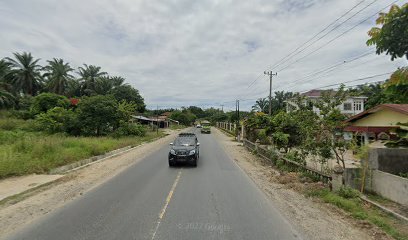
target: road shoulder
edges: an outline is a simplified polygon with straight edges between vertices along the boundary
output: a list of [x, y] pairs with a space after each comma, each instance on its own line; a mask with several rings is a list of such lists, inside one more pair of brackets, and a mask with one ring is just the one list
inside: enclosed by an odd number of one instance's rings
[[270, 199], [272, 203], [291, 224], [304, 236], [309, 239], [389, 239], [388, 236], [378, 235], [377, 232], [370, 233], [362, 226], [358, 226], [347, 216], [339, 210], [331, 206], [314, 201], [280, 183], [276, 182], [275, 176], [280, 174], [270, 166], [261, 165], [259, 158], [248, 151], [240, 144], [216, 129], [212, 133], [222, 145], [226, 152], [266, 195]]

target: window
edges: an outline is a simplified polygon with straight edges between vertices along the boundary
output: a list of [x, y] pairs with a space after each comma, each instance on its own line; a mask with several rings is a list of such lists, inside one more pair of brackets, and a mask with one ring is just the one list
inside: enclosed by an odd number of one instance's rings
[[350, 103], [344, 103], [343, 105], [343, 109], [346, 111], [351, 111], [352, 109], [352, 104]]
[[355, 102], [354, 103], [354, 111], [361, 111], [362, 109], [362, 105], [361, 101], [357, 101]]

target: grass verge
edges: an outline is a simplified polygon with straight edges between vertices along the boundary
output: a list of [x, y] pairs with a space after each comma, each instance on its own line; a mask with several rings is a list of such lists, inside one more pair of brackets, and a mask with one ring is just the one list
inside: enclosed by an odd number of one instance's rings
[[377, 226], [385, 232], [395, 239], [400, 240], [408, 240], [408, 224], [404, 223], [392, 216], [370, 205], [364, 203], [360, 198], [356, 197], [346, 198], [339, 195], [337, 193], [331, 192], [327, 189], [320, 189], [318, 190], [310, 190], [305, 194], [308, 196], [317, 197], [321, 199], [325, 202], [333, 205], [342, 209], [347, 212], [355, 219], [365, 221]]
[[39, 132], [30, 132], [14, 129], [11, 131], [4, 130], [0, 131], [0, 179], [8, 177], [35, 173], [37, 174], [46, 173], [51, 169], [94, 156], [103, 154], [110, 151], [127, 146], [135, 146], [145, 142], [151, 141], [155, 138], [164, 136], [164, 132], [159, 132], [159, 136], [154, 132], [149, 132], [143, 137], [124, 137], [120, 138], [106, 137], [75, 137], [57, 134], [49, 135]]

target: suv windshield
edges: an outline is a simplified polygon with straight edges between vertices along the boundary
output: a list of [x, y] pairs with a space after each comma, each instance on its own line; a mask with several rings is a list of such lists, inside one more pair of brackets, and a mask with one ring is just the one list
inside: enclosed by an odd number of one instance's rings
[[194, 146], [195, 144], [195, 139], [190, 137], [179, 137], [175, 139], [174, 144], [176, 146]]

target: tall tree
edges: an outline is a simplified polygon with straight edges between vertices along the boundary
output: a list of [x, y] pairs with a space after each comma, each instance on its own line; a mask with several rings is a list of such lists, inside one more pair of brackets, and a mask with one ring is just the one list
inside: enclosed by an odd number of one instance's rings
[[54, 58], [53, 60], [49, 61], [47, 61], [48, 65], [43, 68], [46, 72], [43, 76], [47, 78], [47, 83], [46, 83], [49, 90], [54, 93], [62, 95], [65, 94], [66, 89], [69, 81], [70, 80], [74, 78], [74, 76], [70, 74], [74, 69], [70, 67], [69, 63], [64, 62], [63, 59], [58, 59]]
[[267, 98], [260, 98], [256, 101], [255, 105], [252, 106], [252, 109], [253, 111], [262, 112], [266, 113], [268, 110], [269, 106], [269, 102]]
[[16, 59], [8, 58], [5, 59], [10, 63], [11, 68], [10, 72], [6, 76], [11, 82], [16, 91], [31, 95], [33, 95], [39, 91], [41, 84], [41, 76], [40, 71], [42, 67], [38, 63], [40, 59], [34, 59], [31, 53], [23, 52], [22, 54], [18, 53], [13, 54]]
[[408, 2], [401, 7], [397, 5], [393, 5], [390, 9], [388, 13], [380, 13], [376, 21], [376, 25], [381, 25], [381, 27], [374, 27], [367, 33], [371, 38], [367, 41], [367, 45], [376, 45], [376, 50], [377, 54], [382, 54], [380, 53], [386, 52], [386, 54], [391, 55], [391, 60], [394, 60], [396, 58], [400, 58], [405, 56], [408, 60]]
[[123, 85], [125, 80], [126, 79], [120, 76], [111, 76], [110, 79], [113, 85], [113, 87], [117, 87]]
[[83, 67], [79, 67], [79, 71], [78, 74], [80, 75], [82, 83], [82, 90], [84, 95], [88, 95], [89, 96], [95, 94], [95, 88], [97, 79], [98, 79], [103, 76], [105, 76], [108, 74], [105, 72], [101, 71], [101, 67], [97, 66], [84, 64], [84, 66]]

